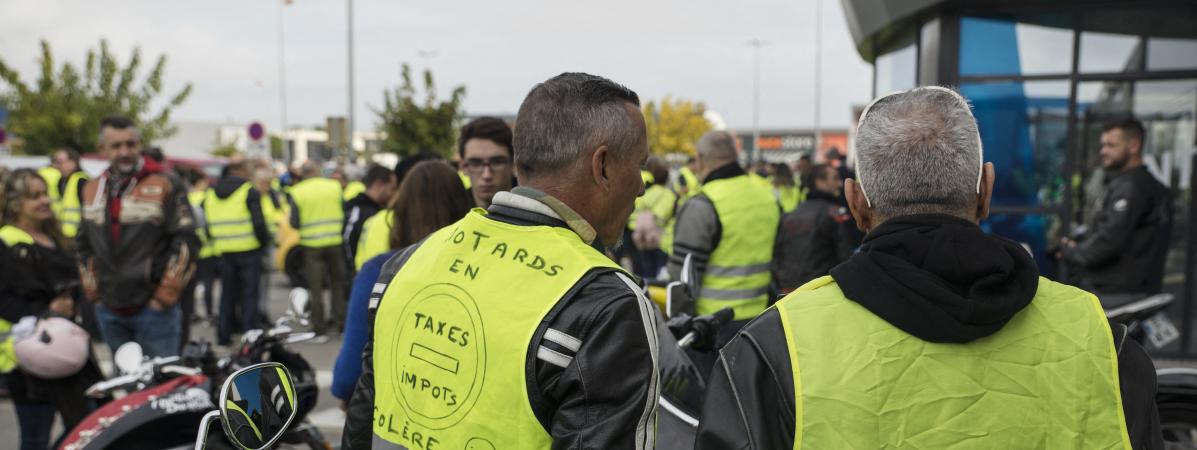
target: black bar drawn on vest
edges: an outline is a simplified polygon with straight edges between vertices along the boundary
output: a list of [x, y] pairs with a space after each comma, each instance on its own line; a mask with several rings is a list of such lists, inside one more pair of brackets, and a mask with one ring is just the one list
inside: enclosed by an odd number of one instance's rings
[[420, 360], [451, 373], [457, 374], [460, 364], [458, 360], [451, 356], [437, 351], [429, 347], [413, 342], [409, 355]]

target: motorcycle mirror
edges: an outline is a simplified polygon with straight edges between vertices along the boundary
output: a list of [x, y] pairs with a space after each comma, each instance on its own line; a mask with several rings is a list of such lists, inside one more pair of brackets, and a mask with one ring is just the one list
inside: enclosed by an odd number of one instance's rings
[[223, 429], [230, 441], [242, 450], [259, 450], [271, 447], [282, 435], [297, 414], [294, 384], [287, 368], [280, 363], [268, 362], [250, 366], [233, 373], [223, 384], [219, 397], [220, 417]]
[[697, 271], [693, 261], [693, 254], [687, 254], [683, 263], [680, 276], [680, 281], [685, 285], [687, 292], [691, 298], [698, 297], [698, 282]]
[[685, 311], [691, 303], [691, 298], [687, 291], [687, 287], [683, 282], [677, 281], [669, 283], [666, 287], [666, 304], [665, 313], [670, 319]]
[[144, 358], [143, 350], [139, 344], [135, 342], [128, 342], [119, 346], [114, 354], [114, 363], [120, 373], [125, 374], [132, 373], [138, 370]]

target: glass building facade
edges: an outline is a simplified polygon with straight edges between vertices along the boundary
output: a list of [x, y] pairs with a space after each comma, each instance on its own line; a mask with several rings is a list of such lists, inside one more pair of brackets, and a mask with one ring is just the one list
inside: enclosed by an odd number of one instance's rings
[[1104, 183], [1098, 157], [1101, 126], [1108, 120], [1133, 117], [1145, 125], [1144, 161], [1149, 170], [1172, 191], [1173, 211], [1171, 240], [1165, 268], [1164, 289], [1178, 298], [1169, 313], [1187, 335], [1180, 343], [1155, 352], [1197, 354], [1194, 281], [1197, 263], [1191, 235], [1196, 224], [1192, 189], [1197, 148], [1197, 2], [1148, 1], [1132, 2], [1072, 1], [916, 1], [904, 11], [875, 13], [871, 0], [845, 0], [847, 17], [862, 56], [874, 63], [874, 95], [921, 85], [954, 85], [973, 103], [987, 160], [994, 164], [997, 174], [991, 217], [982, 225], [986, 230], [1023, 242], [1031, 248], [1044, 275], [1052, 278], [1058, 269], [1048, 254], [1050, 248], [1093, 213]]

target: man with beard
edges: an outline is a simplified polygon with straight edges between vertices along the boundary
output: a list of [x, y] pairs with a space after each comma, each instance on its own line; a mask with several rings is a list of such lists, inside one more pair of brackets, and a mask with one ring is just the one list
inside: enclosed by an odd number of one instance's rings
[[1078, 286], [1098, 293], [1159, 293], [1162, 289], [1163, 264], [1168, 245], [1171, 216], [1168, 188], [1161, 184], [1143, 165], [1142, 155], [1145, 132], [1142, 125], [1133, 118], [1108, 123], [1102, 128], [1100, 157], [1105, 173], [1111, 178], [1100, 201], [1100, 209], [1079, 240], [1064, 239], [1059, 256], [1070, 271], [1069, 275]]
[[177, 355], [181, 331], [181, 310], [176, 304], [194, 271], [198, 238], [186, 187], [154, 160], [142, 156], [140, 134], [132, 121], [123, 117], [109, 117], [101, 122], [98, 150], [111, 161], [109, 168], [99, 177], [88, 182], [84, 189], [85, 205], [77, 242], [82, 284], [87, 300], [97, 302], [96, 315], [103, 338], [113, 351], [126, 342], [133, 341], [141, 345], [148, 357]]

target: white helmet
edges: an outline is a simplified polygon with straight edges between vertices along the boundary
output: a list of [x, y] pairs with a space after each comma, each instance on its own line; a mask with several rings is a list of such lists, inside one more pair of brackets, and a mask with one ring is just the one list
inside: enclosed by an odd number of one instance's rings
[[30, 374], [43, 379], [60, 379], [74, 374], [80, 371], [88, 359], [90, 337], [87, 332], [70, 320], [58, 317], [49, 317], [39, 320], [32, 334], [14, 343], [14, 349], [21, 369]]

